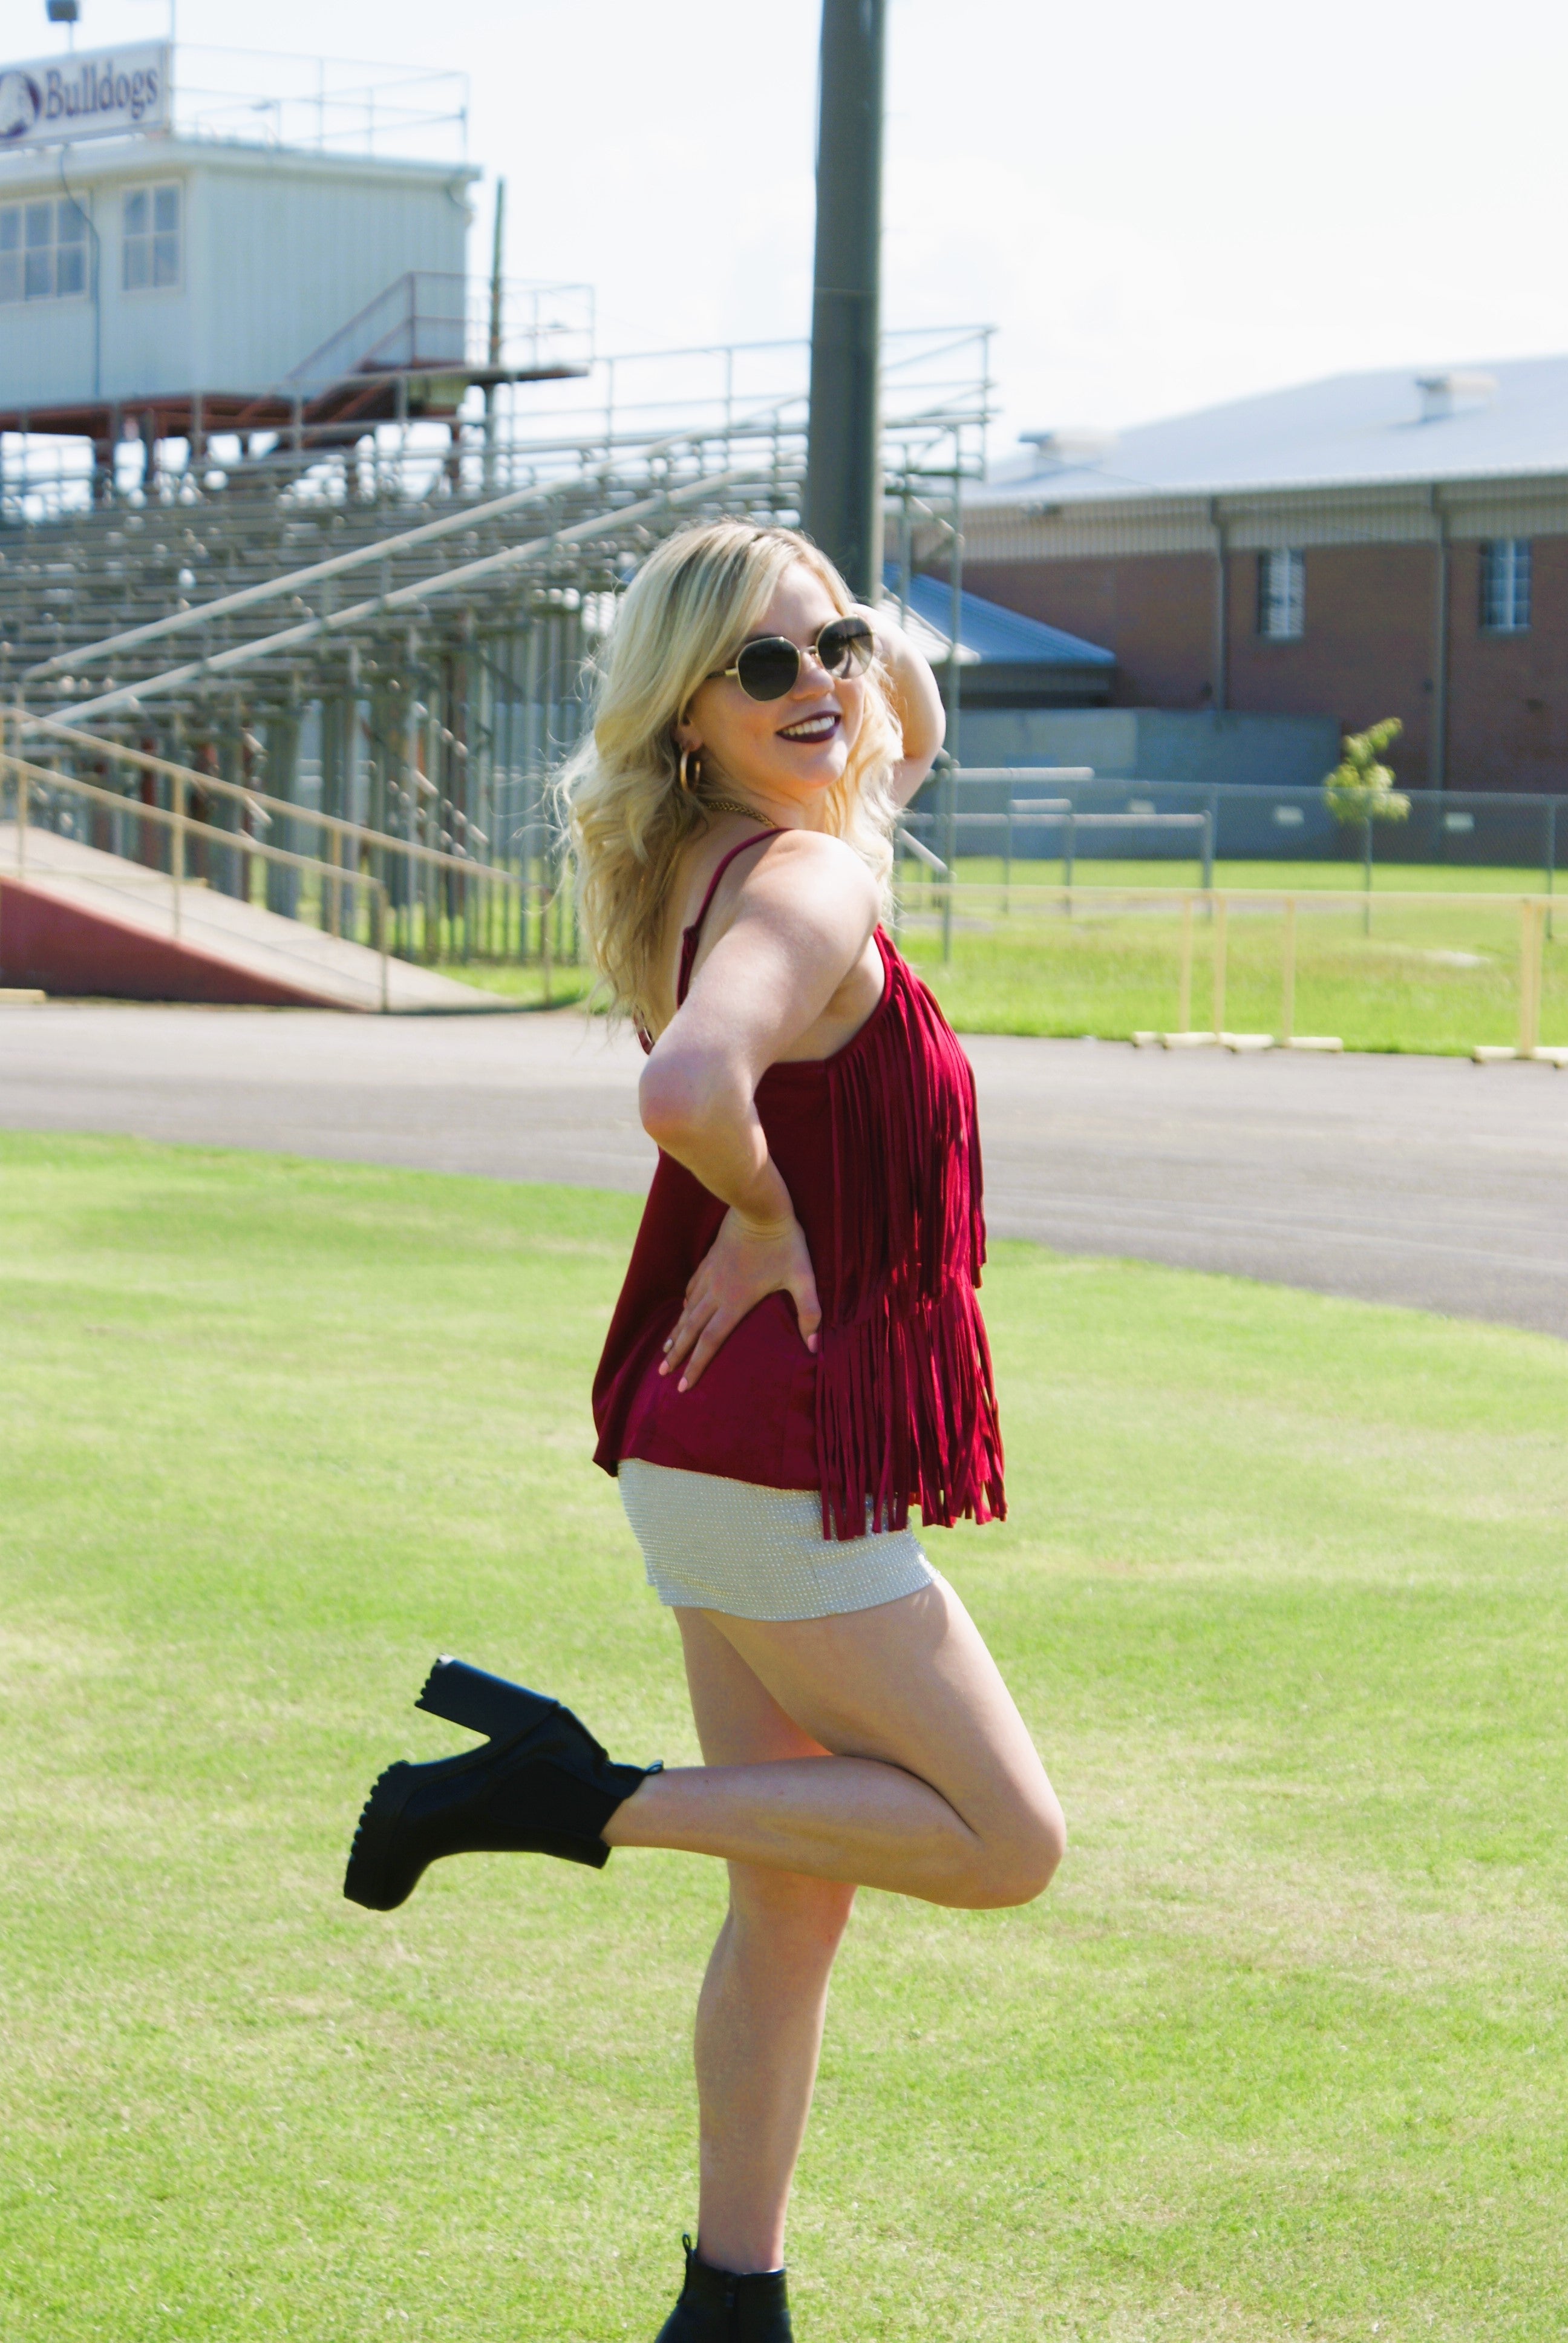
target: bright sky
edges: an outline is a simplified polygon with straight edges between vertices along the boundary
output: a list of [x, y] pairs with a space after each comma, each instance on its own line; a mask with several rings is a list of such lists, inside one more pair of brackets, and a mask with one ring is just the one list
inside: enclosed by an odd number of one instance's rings
[[[892, 326], [994, 320], [1004, 407], [994, 454], [1027, 427], [1127, 423], [1347, 368], [1568, 350], [1568, 276], [1560, 256], [1568, 182], [1561, 96], [1568, 82], [1568, 11], [1536, 1], [1321, 0], [1309, 11], [1234, 0], [1108, 0], [1056, 11], [1022, 0], [892, 0], [884, 321]], [[805, 332], [809, 321], [817, 0], [276, 0], [244, 17], [230, 0], [177, 0], [182, 39], [256, 45], [462, 68], [474, 77], [470, 156], [508, 178], [508, 274], [592, 280], [598, 289], [601, 348], [633, 348]], [[84, 0], [81, 47], [164, 33], [170, 0]], [[46, 54], [60, 44], [39, 0], [0, 0], [0, 60]], [[486, 265], [491, 194], [487, 183], [470, 260]]]

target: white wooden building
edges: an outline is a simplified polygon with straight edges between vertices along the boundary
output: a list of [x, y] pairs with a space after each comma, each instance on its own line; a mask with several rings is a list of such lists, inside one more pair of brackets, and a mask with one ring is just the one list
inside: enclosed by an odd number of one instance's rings
[[[332, 368], [347, 375], [375, 356], [391, 289], [412, 276], [459, 287], [465, 282], [473, 166], [392, 160], [155, 133], [64, 149], [0, 152], [0, 415], [42, 417], [211, 393], [233, 398], [286, 387], [315, 353], [330, 345]], [[460, 298], [450, 298], [452, 348], [418, 354], [462, 359]], [[410, 361], [389, 350], [386, 364]]]

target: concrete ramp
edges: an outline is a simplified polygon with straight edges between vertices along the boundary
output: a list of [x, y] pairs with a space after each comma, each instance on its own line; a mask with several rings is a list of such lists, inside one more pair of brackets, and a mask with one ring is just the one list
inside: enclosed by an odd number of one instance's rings
[[[173, 883], [166, 874], [29, 825], [23, 843], [15, 824], [0, 824], [0, 984], [67, 996], [233, 1005], [326, 1007], [375, 1011], [382, 1008], [382, 966], [377, 952], [192, 882], [180, 888], [177, 924]], [[507, 1001], [392, 957], [387, 963], [387, 1007], [396, 1013], [492, 1011], [511, 1008]], [[24, 867], [18, 871], [18, 844], [24, 844]]]

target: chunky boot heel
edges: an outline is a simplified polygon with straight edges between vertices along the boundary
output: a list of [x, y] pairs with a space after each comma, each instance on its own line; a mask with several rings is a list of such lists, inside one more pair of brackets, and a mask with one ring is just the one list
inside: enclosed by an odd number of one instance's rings
[[560, 1704], [445, 1654], [436, 1661], [415, 1704], [417, 1707], [492, 1740], [505, 1740], [528, 1730], [558, 1709]]
[[741, 2276], [714, 2268], [700, 2260], [689, 2235], [683, 2240], [686, 2255], [686, 2278], [680, 2298], [657, 2338], [657, 2343], [792, 2343], [793, 2333], [788, 2304], [785, 2270]]
[[360, 1817], [346, 1873], [344, 1895], [369, 1909], [389, 1911], [405, 1901], [431, 1861], [466, 1852], [534, 1852], [601, 1869], [611, 1853], [601, 1834], [614, 1812], [658, 1766], [616, 1765], [570, 1710], [561, 1704], [449, 1660], [433, 1668], [417, 1704], [491, 1736], [482, 1747], [426, 1765], [394, 1764], [376, 1782]]

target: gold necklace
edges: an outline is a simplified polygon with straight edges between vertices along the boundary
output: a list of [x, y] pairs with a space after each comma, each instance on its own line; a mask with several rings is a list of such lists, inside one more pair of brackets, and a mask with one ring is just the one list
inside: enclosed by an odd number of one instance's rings
[[704, 796], [699, 802], [706, 813], [730, 812], [762, 821], [767, 819], [753, 807], [736, 799], [723, 795]]

